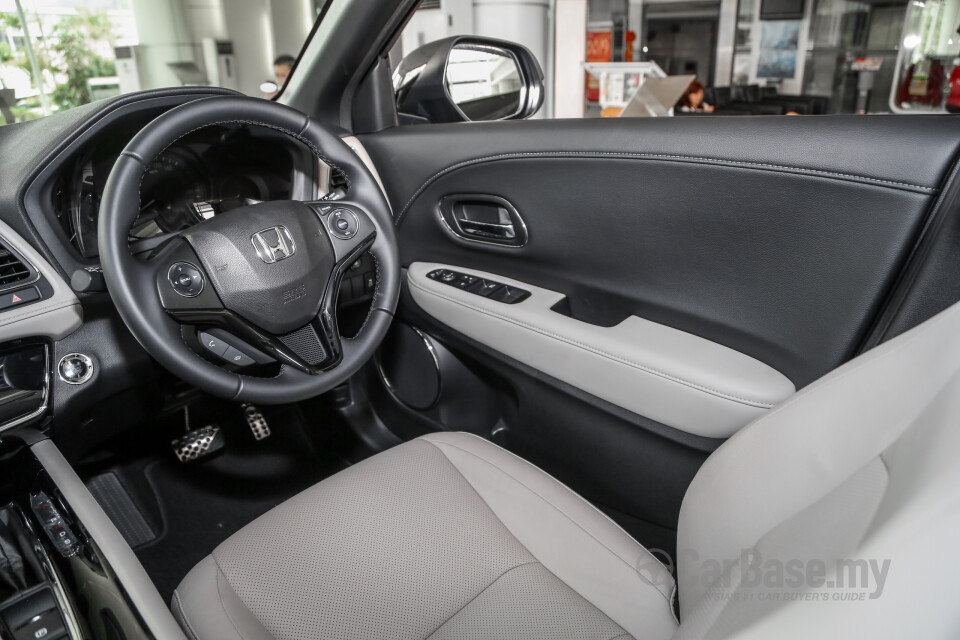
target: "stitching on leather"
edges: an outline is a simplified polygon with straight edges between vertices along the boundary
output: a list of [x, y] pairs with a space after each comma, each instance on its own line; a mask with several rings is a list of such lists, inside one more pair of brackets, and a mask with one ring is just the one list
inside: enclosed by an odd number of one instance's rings
[[[335, 164], [328, 159], [312, 141], [302, 135], [311, 122], [310, 118], [306, 117], [304, 125], [300, 133], [296, 133], [284, 127], [258, 121], [238, 118], [231, 118], [203, 124], [182, 134], [163, 147], [163, 149], [147, 162], [145, 166], [161, 155], [169, 148], [185, 137], [195, 132], [208, 127], [227, 124], [243, 124], [259, 126], [281, 132], [298, 140], [310, 148], [313, 154], [333, 169], [339, 171], [345, 180], [348, 192], [352, 186], [348, 176], [339, 165]], [[139, 195], [145, 175], [145, 171], [141, 177], [138, 189]], [[139, 159], [143, 164], [145, 159], [141, 157]], [[128, 157], [134, 157], [128, 153]]]
[[657, 160], [698, 164], [708, 164], [714, 166], [743, 168], [804, 174], [911, 190], [932, 194], [937, 192], [936, 188], [904, 182], [883, 179], [860, 175], [769, 163], [759, 163], [711, 157], [644, 153], [590, 151], [556, 151], [552, 152], [521, 152], [497, 154], [463, 161], [442, 169], [426, 180], [412, 195], [396, 217], [396, 225], [399, 225], [412, 204], [429, 185], [444, 174], [472, 165], [501, 160], [532, 158], [585, 158], [590, 159], [619, 158], [642, 160]]
[[77, 307], [83, 309], [81, 303], [75, 299], [68, 302], [60, 302], [51, 297], [47, 304], [43, 304], [31, 305], [25, 308], [18, 314], [7, 317], [3, 317], [0, 326], [4, 327], [21, 321], [33, 319], [46, 314], [51, 313], [72, 307]]
[[[878, 360], [884, 359], [902, 351], [906, 346], [910, 345], [940, 324], [957, 311], [951, 312], [946, 310], [922, 324], [924, 328], [892, 348], [885, 351], [878, 352], [879, 346], [849, 362], [856, 363], [847, 370], [836, 375], [837, 369], [829, 373], [824, 377], [805, 387], [790, 397], [788, 401], [781, 403], [751, 423], [751, 427], [768, 421], [783, 411], [787, 410], [801, 398], [813, 394], [835, 382], [846, 378]], [[746, 430], [742, 429], [730, 437], [733, 439]]]
[[458, 609], [437, 626], [435, 629], [425, 636], [425, 640], [429, 640], [433, 636], [448, 623], [461, 613], [465, 609], [494, 585], [501, 579], [514, 570], [522, 567], [537, 564], [543, 564], [536, 560], [522, 563], [509, 568], [504, 571]]
[[211, 556], [213, 560], [216, 570], [216, 582], [218, 599], [225, 616], [228, 620], [239, 638], [244, 639], [245, 637], [240, 631], [226, 607], [223, 600], [220, 582], [220, 577], [222, 576], [229, 586], [233, 588], [226, 576], [223, 572], [218, 562], [215, 557]]
[[751, 406], [768, 409], [773, 407], [777, 404], [757, 400], [742, 398], [666, 373], [643, 364], [632, 361], [604, 351], [571, 338], [547, 331], [530, 324], [468, 303], [429, 289], [416, 282], [412, 278], [408, 278], [408, 283], [421, 291], [495, 318], [499, 319], [580, 348], [595, 354], [659, 377], [724, 399]]
[[192, 640], [199, 640], [199, 636], [193, 628], [185, 613], [180, 599], [178, 590], [175, 590], [173, 594], [174, 610], [175, 617], [181, 625], [181, 627], [185, 627], [185, 630]]
[[[423, 436], [422, 439], [437, 448], [465, 480], [472, 485], [459, 469], [456, 464], [451, 461], [443, 451], [441, 445], [453, 448], [484, 462], [513, 480], [536, 496], [546, 504], [552, 507], [566, 518], [603, 548], [625, 565], [636, 571], [635, 566], [630, 563], [599, 539], [582, 525], [573, 517], [561, 508], [524, 482], [494, 462], [475, 452], [471, 451], [452, 443], [440, 441], [431, 440], [429, 436]], [[595, 511], [598, 510], [588, 502], [584, 498], [556, 479], [548, 475], [540, 469], [531, 463], [517, 456], [513, 456], [518, 460], [522, 462], [537, 472], [545, 475], [561, 487]], [[635, 541], [617, 525], [617, 529], [629, 538], [648, 556], [659, 562], [661, 562], [644, 547]], [[654, 589], [658, 593], [669, 603], [669, 599], [660, 589], [652, 585]], [[488, 507], [496, 516], [496, 511], [484, 500]], [[477, 436], [474, 436], [488, 444], [493, 444]], [[533, 552], [527, 549], [532, 556]], [[580, 595], [586, 600], [586, 598], [581, 594]], [[597, 605], [591, 602], [595, 607]]]

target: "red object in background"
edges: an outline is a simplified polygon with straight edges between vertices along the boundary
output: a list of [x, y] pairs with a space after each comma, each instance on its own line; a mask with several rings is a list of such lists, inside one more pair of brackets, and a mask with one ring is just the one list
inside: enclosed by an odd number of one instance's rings
[[954, 113], [960, 112], [960, 65], [956, 65], [952, 71], [949, 78], [949, 93], [946, 106], [947, 110]]
[[[612, 61], [612, 31], [608, 30], [587, 30], [586, 55], [586, 62], [608, 62]], [[591, 74], [586, 73], [586, 100], [593, 102], [598, 102], [600, 89], [599, 83], [599, 79]]]
[[939, 106], [942, 99], [943, 79], [943, 66], [935, 60], [924, 60], [911, 65], [898, 93], [898, 104], [906, 103], [923, 104], [934, 106]]
[[626, 45], [624, 53], [624, 58], [626, 62], [633, 62], [633, 57], [634, 49], [633, 45], [637, 38], [637, 33], [631, 30], [628, 30], [625, 35]]

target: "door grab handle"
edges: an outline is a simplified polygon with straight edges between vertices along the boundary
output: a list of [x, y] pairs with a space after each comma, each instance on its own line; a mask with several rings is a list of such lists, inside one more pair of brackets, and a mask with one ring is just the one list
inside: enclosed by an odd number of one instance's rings
[[516, 236], [516, 231], [513, 223], [491, 223], [472, 220], [465, 218], [458, 218], [457, 222], [464, 233], [472, 235], [508, 239], [514, 239]]
[[528, 231], [526, 225], [516, 208], [508, 201], [501, 197], [483, 194], [458, 194], [444, 197], [440, 200], [439, 207], [440, 218], [445, 228], [460, 242], [465, 241], [516, 248], [525, 246], [528, 240]]

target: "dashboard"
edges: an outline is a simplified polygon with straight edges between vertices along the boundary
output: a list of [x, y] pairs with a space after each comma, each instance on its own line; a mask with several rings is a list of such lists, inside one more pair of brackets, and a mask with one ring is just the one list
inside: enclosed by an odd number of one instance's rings
[[[131, 94], [71, 109], [36, 121], [0, 127], [0, 366], [5, 374], [0, 396], [0, 432], [17, 425], [39, 423], [52, 428], [63, 451], [80, 456], [119, 431], [138, 426], [191, 402], [198, 392], [162, 369], [133, 338], [120, 317], [100, 274], [98, 231], [101, 201], [112, 167], [129, 141], [152, 119], [185, 102], [233, 92], [208, 88], [181, 88]], [[142, 183], [139, 214], [127, 237], [133, 254], [149, 253], [172, 235], [214, 216], [231, 215], [244, 206], [268, 200], [338, 198], [345, 183], [300, 142], [271, 129], [239, 123], [225, 123], [199, 129], [177, 140], [151, 162]], [[371, 299], [375, 265], [368, 254], [348, 269], [341, 287], [337, 310], [342, 335], [351, 336], [362, 325]], [[57, 373], [62, 362], [84, 362], [89, 375], [70, 381]]]
[[[243, 125], [225, 125], [204, 128], [192, 133], [168, 148], [148, 166], [141, 188], [140, 214], [130, 232], [130, 241], [132, 245], [181, 231], [201, 221], [246, 205], [268, 200], [303, 199], [312, 195], [304, 189], [306, 180], [297, 181], [296, 176], [310, 173], [312, 167], [296, 165], [302, 156], [288, 139], [273, 132]], [[100, 201], [111, 169], [123, 148], [140, 127], [134, 120], [128, 127], [113, 127], [79, 148], [57, 174], [50, 195], [51, 207], [61, 231], [83, 260], [95, 259], [98, 255], [97, 234]]]

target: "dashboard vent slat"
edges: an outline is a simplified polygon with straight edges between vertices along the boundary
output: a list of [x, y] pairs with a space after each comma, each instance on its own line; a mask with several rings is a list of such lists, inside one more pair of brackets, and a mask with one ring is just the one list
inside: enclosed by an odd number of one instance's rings
[[0, 287], [5, 287], [29, 279], [31, 274], [30, 270], [18, 257], [8, 250], [0, 248]]

